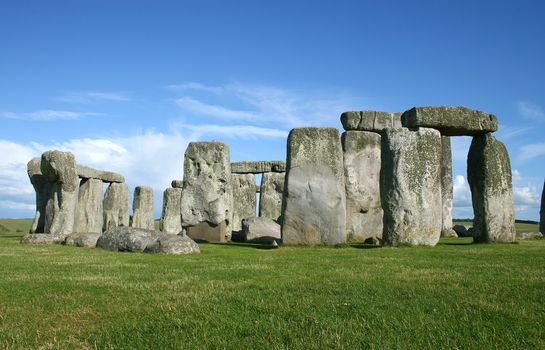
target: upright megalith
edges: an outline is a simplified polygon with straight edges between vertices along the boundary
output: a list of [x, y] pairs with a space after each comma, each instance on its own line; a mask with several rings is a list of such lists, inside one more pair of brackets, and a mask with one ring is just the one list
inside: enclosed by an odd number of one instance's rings
[[405, 128], [398, 129], [385, 129], [382, 134], [380, 185], [382, 207], [384, 211], [383, 228], [383, 240], [385, 245], [427, 245], [434, 246], [439, 241], [442, 225], [441, 170], [441, 135], [437, 130], [421, 128], [417, 131], [411, 131]]
[[338, 128], [322, 128], [308, 127], [293, 129], [288, 136], [287, 153], [287, 166], [284, 196], [282, 210], [282, 239], [285, 244], [325, 244], [332, 245], [346, 242], [345, 199], [345, 190], [341, 143]]
[[78, 176], [76, 170], [76, 162], [73, 154], [69, 152], [64, 152], [55, 150], [43, 153], [41, 159], [41, 171], [45, 179], [49, 184], [51, 190], [46, 205], [46, 214], [44, 226], [44, 232], [61, 236], [65, 236], [73, 232], [75, 221], [75, 213], [78, 194]]
[[383, 225], [383, 211], [381, 206], [380, 191], [381, 145], [381, 136], [375, 132], [361, 131], [346, 131], [342, 136], [343, 158], [345, 182], [346, 186], [346, 220], [347, 240], [355, 242], [362, 242], [371, 237], [382, 237]]
[[452, 171], [452, 160], [451, 141], [449, 136], [442, 136], [441, 141], [442, 145], [441, 150], [441, 184], [442, 206], [442, 225], [441, 236], [446, 237], [457, 236], [456, 232], [453, 229], [452, 213], [453, 203], [453, 194]]
[[163, 194], [163, 206], [162, 210], [160, 230], [163, 232], [171, 234], [177, 234], [182, 231], [181, 208], [182, 188], [167, 188]]
[[491, 134], [474, 135], [468, 154], [467, 165], [468, 180], [471, 191], [474, 215], [473, 230], [474, 242], [514, 242], [515, 235], [514, 207], [512, 185], [512, 176], [509, 157], [506, 147]]
[[133, 214], [131, 222], [131, 227], [145, 229], [150, 230], [154, 230], [154, 218], [153, 214], [154, 210], [153, 205], [153, 191], [151, 187], [143, 186], [137, 186], [134, 191], [133, 204]]
[[181, 206], [182, 218], [182, 225], [187, 232], [188, 236], [194, 239], [218, 242], [222, 242], [230, 239], [231, 233], [233, 206], [233, 200], [231, 180], [230, 153], [227, 145], [220, 142], [213, 141], [211, 142], [192, 142], [188, 145], [184, 158], [184, 180]]
[[87, 179], [82, 179], [80, 183], [77, 208], [77, 215], [76, 232], [98, 233], [102, 233], [103, 225], [103, 182], [99, 179], [89, 178]]
[[27, 171], [30, 181], [34, 188], [35, 192], [36, 210], [33, 222], [29, 233], [45, 233], [46, 205], [50, 196], [51, 188], [50, 184], [41, 173], [41, 157], [36, 157], [29, 161], [27, 165]]
[[130, 218], [130, 194], [129, 189], [126, 183], [111, 183], [108, 187], [105, 194], [103, 202], [103, 230], [106, 231], [113, 228], [121, 226], [128, 227]]
[[544, 183], [541, 199], [540, 216], [540, 232], [545, 235], [545, 181]]
[[259, 209], [259, 216], [262, 217], [269, 218], [281, 224], [282, 203], [284, 188], [285, 173], [264, 173], [261, 179]]
[[243, 174], [231, 173], [231, 179], [233, 198], [233, 212], [232, 231], [242, 231], [242, 220], [248, 218], [256, 217], [256, 182], [255, 175], [251, 173], [247, 174]]

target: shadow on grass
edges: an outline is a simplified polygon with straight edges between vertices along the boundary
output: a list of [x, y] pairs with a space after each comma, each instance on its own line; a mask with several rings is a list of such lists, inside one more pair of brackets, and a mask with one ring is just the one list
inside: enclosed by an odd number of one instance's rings
[[359, 243], [352, 243], [347, 245], [350, 246], [348, 247], [359, 249], [371, 249], [382, 248], [382, 246], [380, 245], [367, 244]]
[[270, 244], [252, 243], [236, 242], [230, 241], [232, 242], [224, 243], [218, 243], [202, 242], [198, 242], [199, 245], [212, 245], [228, 247], [240, 247], [257, 249], [262, 250], [270, 250], [279, 248]]

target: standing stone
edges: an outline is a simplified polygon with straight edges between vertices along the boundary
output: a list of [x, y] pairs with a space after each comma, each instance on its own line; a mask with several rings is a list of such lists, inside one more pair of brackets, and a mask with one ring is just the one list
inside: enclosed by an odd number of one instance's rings
[[182, 201], [182, 225], [187, 231], [187, 235], [193, 239], [220, 242], [230, 239], [231, 235], [233, 199], [232, 192], [230, 159], [229, 148], [225, 143], [214, 142], [191, 142], [186, 150], [184, 160], [184, 177]]
[[442, 224], [441, 237], [456, 237], [457, 235], [453, 228], [452, 214], [453, 202], [452, 164], [451, 140], [449, 136], [442, 136], [441, 139], [442, 144], [441, 163], [441, 183], [442, 205]]
[[167, 188], [163, 194], [163, 205], [161, 219], [161, 223], [160, 230], [166, 233], [173, 234], [177, 234], [182, 231], [181, 212], [181, 208], [182, 188]]
[[242, 174], [232, 173], [231, 179], [233, 198], [233, 214], [232, 231], [242, 231], [242, 220], [246, 218], [256, 217], [256, 182], [254, 174]]
[[76, 232], [97, 233], [102, 233], [103, 223], [103, 184], [102, 180], [91, 178], [87, 179], [82, 179], [80, 184], [78, 198]]
[[261, 180], [259, 210], [259, 216], [272, 219], [278, 223], [281, 223], [282, 204], [284, 188], [285, 173], [264, 173]]
[[69, 152], [55, 151], [48, 151], [42, 154], [41, 163], [40, 167], [45, 180], [48, 182], [51, 190], [46, 205], [45, 214], [44, 232], [61, 236], [65, 236], [73, 232], [75, 224], [75, 215], [78, 193], [78, 178], [76, 170], [76, 162], [73, 154]]
[[543, 234], [545, 234], [545, 181], [543, 187], [541, 200], [540, 217], [540, 232]]
[[514, 204], [512, 186], [512, 175], [509, 157], [506, 147], [491, 134], [483, 134], [474, 136], [469, 150], [467, 164], [468, 181], [471, 191], [474, 214], [473, 235], [475, 242], [513, 242], [515, 238]]
[[130, 212], [130, 193], [126, 183], [111, 183], [106, 191], [103, 202], [103, 229], [106, 231], [116, 227], [122, 226], [127, 227], [129, 226]]
[[32, 185], [34, 187], [36, 199], [36, 210], [34, 219], [29, 233], [45, 233], [46, 204], [51, 194], [51, 185], [46, 180], [41, 171], [41, 157], [36, 157], [27, 163], [27, 172]]
[[384, 211], [383, 230], [383, 236], [384, 244], [396, 246], [405, 244], [410, 245], [436, 245], [441, 235], [442, 219], [441, 178], [441, 136], [437, 130], [421, 128], [417, 131], [411, 131], [405, 128], [399, 129], [384, 129], [382, 136], [380, 186], [382, 207]]
[[355, 242], [362, 242], [371, 237], [382, 237], [383, 225], [383, 211], [381, 206], [380, 193], [381, 144], [381, 137], [378, 133], [363, 131], [346, 131], [342, 136], [344, 172], [346, 187], [346, 220], [347, 240]]
[[344, 175], [342, 160], [342, 151], [338, 128], [296, 128], [291, 131], [288, 137], [287, 152], [287, 168], [282, 213], [283, 217], [282, 230], [282, 239], [285, 244], [325, 244], [332, 245], [346, 242], [346, 209]]
[[154, 218], [153, 214], [154, 210], [153, 205], [153, 191], [151, 187], [143, 186], [137, 186], [135, 189], [133, 201], [133, 215], [131, 223], [131, 227], [145, 229], [150, 230], [154, 230]]

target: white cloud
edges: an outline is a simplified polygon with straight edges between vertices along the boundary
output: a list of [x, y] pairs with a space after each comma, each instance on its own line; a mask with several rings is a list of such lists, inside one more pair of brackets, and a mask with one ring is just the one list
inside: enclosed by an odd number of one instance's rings
[[8, 112], [0, 112], [0, 117], [4, 118], [21, 120], [40, 121], [72, 120], [77, 120], [87, 116], [103, 116], [103, 113], [87, 112], [80, 112], [57, 110], [40, 110], [33, 112], [22, 113]]
[[176, 124], [179, 128], [187, 130], [191, 132], [190, 139], [201, 139], [204, 135], [211, 136], [219, 136], [234, 139], [258, 139], [263, 137], [272, 138], [287, 138], [289, 132], [282, 130], [245, 125], [229, 125], [231, 126], [208, 124], [192, 125], [180, 123], [182, 124]]
[[526, 206], [538, 208], [540, 204], [540, 196], [537, 192], [536, 187], [530, 184], [525, 185], [520, 187], [516, 186], [513, 189], [514, 199], [516, 206]]
[[472, 201], [471, 192], [468, 184], [464, 176], [460, 175], [456, 175], [453, 179], [453, 197], [454, 201], [453, 206], [461, 208], [466, 207], [472, 207]]
[[253, 121], [258, 121], [259, 117], [251, 112], [226, 108], [226, 107], [204, 103], [190, 96], [185, 96], [176, 100], [177, 105], [185, 111], [214, 118], [226, 120]]
[[541, 142], [539, 143], [528, 144], [520, 147], [518, 156], [521, 161], [527, 161], [533, 158], [539, 157], [545, 155], [545, 142]]
[[225, 89], [223, 87], [219, 86], [211, 86], [200, 83], [194, 82], [187, 82], [185, 83], [168, 85], [167, 88], [175, 90], [185, 91], [186, 90], [200, 91], [209, 93], [218, 94], [218, 95], [224, 93]]
[[57, 98], [57, 100], [64, 102], [71, 103], [90, 103], [98, 101], [126, 102], [131, 100], [127, 94], [119, 92], [111, 92], [89, 91], [81, 91], [77, 92], [69, 92]]
[[532, 120], [540, 122], [544, 122], [545, 120], [545, 113], [541, 107], [537, 105], [527, 101], [520, 101], [518, 104], [519, 113], [525, 118], [531, 120]]

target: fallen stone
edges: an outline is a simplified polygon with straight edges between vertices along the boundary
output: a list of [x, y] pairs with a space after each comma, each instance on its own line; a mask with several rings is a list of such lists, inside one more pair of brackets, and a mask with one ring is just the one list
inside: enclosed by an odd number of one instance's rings
[[130, 227], [145, 229], [150, 230], [154, 230], [153, 201], [153, 191], [151, 187], [143, 186], [137, 186], [134, 191], [133, 206], [133, 214]]
[[88, 179], [82, 179], [80, 185], [78, 196], [77, 211], [76, 232], [87, 232], [102, 233], [103, 225], [103, 183], [100, 179], [90, 178]]
[[162, 210], [160, 230], [163, 232], [170, 234], [177, 234], [182, 231], [181, 212], [181, 208], [182, 188], [167, 188], [163, 194], [163, 206]]
[[456, 232], [452, 229], [453, 225], [452, 217], [453, 199], [452, 167], [452, 160], [451, 141], [449, 136], [442, 136], [441, 141], [442, 145], [441, 150], [441, 185], [442, 207], [442, 222], [441, 237], [455, 237], [457, 236]]
[[71, 246], [84, 247], [95, 248], [97, 243], [98, 238], [102, 235], [102, 233], [90, 232], [77, 232], [69, 235], [65, 237], [64, 244]]
[[45, 244], [62, 243], [66, 236], [64, 235], [53, 234], [39, 233], [35, 233], [33, 234], [27, 234], [21, 238], [20, 243], [27, 244]]
[[381, 147], [381, 136], [377, 133], [365, 131], [346, 131], [342, 136], [343, 158], [346, 193], [346, 222], [347, 240], [351, 242], [363, 242], [370, 237], [382, 237], [383, 225], [383, 211], [381, 206], [380, 191]]
[[539, 232], [517, 232], [516, 235], [516, 240], [525, 240], [538, 238], [542, 238], [543, 236], [544, 235]]
[[172, 188], [181, 188], [179, 189], [183, 188], [183, 180], [172, 180], [171, 185]]
[[251, 173], [255, 174], [273, 172], [285, 172], [286, 166], [285, 161], [242, 161], [240, 162], [235, 162], [231, 164], [231, 169], [232, 173], [237, 173], [244, 174]]
[[506, 147], [491, 134], [474, 135], [468, 154], [467, 166], [468, 182], [471, 190], [474, 215], [473, 226], [473, 236], [475, 242], [513, 242], [515, 238], [514, 204], [512, 186], [512, 176], [510, 162]]
[[198, 242], [205, 242], [222, 243], [227, 241], [227, 234], [226, 221], [223, 221], [218, 224], [214, 225], [209, 223], [205, 221], [196, 225], [187, 227], [186, 230], [186, 235]]
[[296, 128], [291, 131], [288, 138], [286, 182], [282, 215], [282, 237], [284, 244], [304, 244], [308, 245], [319, 244], [333, 245], [346, 242], [346, 208], [344, 174], [342, 159], [342, 151], [338, 128]]
[[126, 183], [111, 183], [106, 191], [103, 202], [103, 230], [106, 231], [115, 227], [122, 226], [128, 227], [130, 218], [130, 195], [128, 187]]
[[413, 128], [421, 127], [432, 128], [440, 131], [442, 135], [449, 136], [470, 136], [497, 131], [498, 127], [497, 119], [495, 115], [461, 106], [423, 106], [419, 107], [415, 107], [403, 113], [402, 118], [402, 123], [404, 127]]
[[35, 215], [31, 226], [30, 233], [44, 233], [45, 231], [46, 206], [51, 194], [51, 186], [42, 174], [41, 169], [41, 157], [36, 157], [27, 163], [27, 173], [35, 191], [35, 202], [36, 206]]
[[184, 254], [200, 253], [200, 249], [197, 243], [190, 238], [186, 236], [175, 235], [167, 234], [160, 234], [154, 241], [147, 245], [143, 252], [148, 253], [158, 253], [179, 255]]
[[256, 186], [255, 174], [237, 174], [235, 173], [231, 175], [231, 179], [233, 198], [233, 216], [232, 231], [240, 231], [242, 228], [242, 220], [246, 218], [256, 217], [256, 194], [255, 190]]
[[263, 173], [261, 181], [261, 188], [259, 204], [259, 216], [272, 219], [281, 224], [281, 216], [285, 177], [285, 173]]
[[467, 227], [463, 225], [454, 225], [452, 228], [455, 233], [456, 233], [458, 237], [472, 237], [472, 236], [469, 232]]
[[244, 241], [254, 243], [265, 243], [269, 244], [281, 239], [281, 229], [279, 224], [272, 219], [264, 217], [256, 217], [252, 218], [247, 218], [242, 221], [242, 226], [244, 238]]
[[98, 239], [97, 242], [96, 247], [112, 251], [143, 252], [147, 246], [155, 241], [159, 235], [156, 231], [132, 227], [127, 227], [119, 226], [121, 227], [116, 227], [104, 232]]
[[385, 129], [382, 134], [381, 162], [382, 166], [380, 177], [381, 202], [384, 212], [383, 227], [383, 236], [384, 244], [393, 246], [404, 245], [436, 245], [440, 238], [442, 225], [441, 170], [440, 162], [441, 154], [441, 140], [440, 133], [432, 129], [421, 128], [417, 131], [411, 131], [405, 128], [399, 129]]
[[344, 130], [349, 131], [353, 130], [378, 132], [379, 133], [386, 128], [401, 128], [401, 113], [392, 113], [380, 111], [365, 110], [363, 111], [349, 111], [341, 114], [341, 120]]
[[108, 171], [104, 171], [95, 169], [85, 166], [77, 164], [76, 167], [77, 173], [80, 178], [87, 179], [98, 179], [104, 182], [109, 183], [121, 183], [125, 182], [124, 177], [120, 174]]

